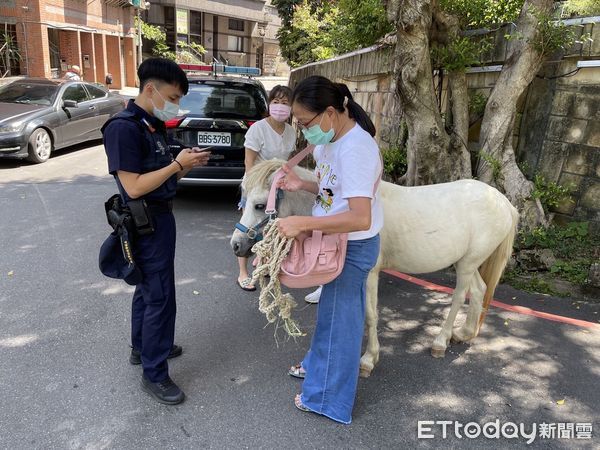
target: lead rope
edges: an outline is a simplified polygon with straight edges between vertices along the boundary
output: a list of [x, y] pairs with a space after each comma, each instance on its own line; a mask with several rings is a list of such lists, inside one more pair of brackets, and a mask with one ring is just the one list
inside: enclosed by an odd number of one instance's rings
[[256, 255], [258, 263], [253, 272], [252, 283], [258, 282], [260, 287], [259, 302], [259, 311], [264, 314], [269, 323], [277, 323], [276, 331], [279, 323], [283, 321], [283, 328], [290, 337], [299, 337], [307, 335], [300, 330], [296, 321], [291, 318], [292, 311], [297, 305], [292, 295], [288, 293], [282, 293], [279, 278], [279, 274], [282, 262], [288, 254], [294, 239], [283, 236], [279, 231], [277, 226], [278, 218], [268, 222], [264, 230], [263, 239], [255, 244], [251, 249]]

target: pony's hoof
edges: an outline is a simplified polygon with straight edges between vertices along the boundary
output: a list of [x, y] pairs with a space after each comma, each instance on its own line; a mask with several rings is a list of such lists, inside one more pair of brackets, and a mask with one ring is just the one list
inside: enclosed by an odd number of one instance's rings
[[369, 378], [372, 372], [372, 369], [362, 367], [360, 368], [359, 377], [362, 378]]
[[467, 335], [459, 329], [459, 330], [454, 331], [452, 337], [452, 342], [456, 343], [460, 343], [468, 341], [472, 339], [474, 337], [471, 335]]
[[431, 355], [435, 358], [444, 358], [445, 356], [445, 354], [446, 348], [440, 348], [432, 347], [431, 350]]

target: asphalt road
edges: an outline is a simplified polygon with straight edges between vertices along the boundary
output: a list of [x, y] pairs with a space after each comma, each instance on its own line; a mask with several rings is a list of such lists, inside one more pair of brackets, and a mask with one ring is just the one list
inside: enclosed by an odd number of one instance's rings
[[[238, 217], [235, 207], [237, 194], [234, 189], [190, 189], [180, 192], [175, 202], [178, 231], [176, 278], [178, 293], [177, 342], [185, 347], [183, 356], [170, 361], [171, 374], [187, 394], [186, 402], [174, 407], [159, 405], [139, 389], [140, 368], [128, 364], [130, 286], [101, 276], [97, 268], [98, 247], [109, 231], [103, 215], [103, 203], [116, 189], [107, 172], [102, 146], [95, 144], [59, 153], [42, 166], [0, 159], [0, 379], [1, 393], [0, 449], [61, 449], [322, 448], [505, 448], [525, 444], [526, 438], [516, 438], [509, 427], [499, 439], [456, 437], [452, 423], [444, 440], [440, 423], [421, 433], [435, 435], [433, 439], [418, 439], [418, 421], [474, 422], [482, 426], [489, 422], [524, 424], [528, 434], [536, 423], [538, 428], [531, 448], [600, 448], [600, 327], [582, 327], [492, 307], [480, 336], [472, 343], [453, 346], [442, 361], [431, 357], [428, 349], [449, 307], [449, 297], [385, 274], [380, 285], [382, 359], [370, 379], [360, 381], [352, 425], [344, 426], [315, 415], [297, 411], [291, 402], [301, 383], [286, 375], [287, 367], [301, 359], [310, 339], [277, 340], [257, 308], [257, 294], [242, 292], [235, 283], [237, 265], [227, 241]], [[495, 296], [499, 301], [595, 323], [600, 319], [600, 305], [524, 293], [502, 285]], [[312, 331], [317, 307], [301, 304], [296, 316], [307, 333]], [[539, 426], [544, 422], [562, 429], [570, 439], [541, 439]], [[421, 277], [449, 287], [452, 283], [452, 274], [445, 272]], [[575, 423], [592, 425], [592, 439], [576, 439]]]

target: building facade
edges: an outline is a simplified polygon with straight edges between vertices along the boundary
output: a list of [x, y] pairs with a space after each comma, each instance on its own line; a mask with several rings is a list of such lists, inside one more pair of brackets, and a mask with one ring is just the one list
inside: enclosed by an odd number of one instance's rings
[[82, 78], [87, 81], [104, 83], [106, 74], [110, 73], [113, 78], [112, 88], [120, 89], [125, 86], [136, 86], [136, 31], [134, 25], [135, 10], [127, 0], [0, 0], [0, 48], [8, 42], [14, 46], [13, 57], [4, 57], [3, 72], [0, 76], [21, 74], [34, 77], [61, 78], [72, 65], [78, 65], [82, 70]]
[[[144, 13], [146, 23], [158, 26], [165, 30], [168, 44], [172, 50], [176, 50], [179, 42], [201, 44], [207, 51], [202, 57], [205, 63], [218, 61], [226, 64], [261, 68], [263, 75], [289, 75], [289, 68], [282, 59], [276, 34], [282, 24], [276, 9], [269, 0], [230, 0], [226, 1], [210, 0], [153, 0]], [[143, 55], [150, 55], [152, 50], [150, 43], [146, 41]]]

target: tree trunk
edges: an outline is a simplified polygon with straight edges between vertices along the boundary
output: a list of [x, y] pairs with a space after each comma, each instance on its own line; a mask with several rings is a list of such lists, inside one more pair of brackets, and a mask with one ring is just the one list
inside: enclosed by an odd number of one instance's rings
[[462, 178], [466, 178], [470, 177], [472, 173], [470, 153], [468, 147], [469, 119], [468, 101], [467, 78], [465, 71], [456, 71], [449, 74], [448, 81], [450, 94], [449, 99], [451, 107], [452, 123], [453, 132], [451, 136], [450, 150], [456, 159], [456, 164], [460, 172], [464, 174]]
[[553, 0], [526, 0], [517, 23], [517, 30], [523, 37], [515, 41], [487, 103], [481, 127], [480, 144], [482, 154], [477, 169], [478, 178], [487, 183], [497, 186], [521, 212], [521, 224], [529, 228], [548, 224], [539, 200], [532, 198], [533, 184], [526, 179], [516, 163], [512, 140], [518, 100], [540, 69], [545, 57], [533, 47], [536, 37], [537, 20], [532, 14], [533, 9], [545, 13], [551, 10]]
[[470, 171], [465, 175], [464, 166], [452, 151], [451, 140], [445, 130], [434, 93], [429, 40], [433, 14], [431, 0], [391, 0], [386, 3], [389, 20], [396, 24], [397, 34], [394, 74], [396, 93], [403, 117], [407, 124], [409, 136], [407, 146], [408, 169], [404, 179], [406, 185], [422, 185], [450, 181], [471, 176]]

